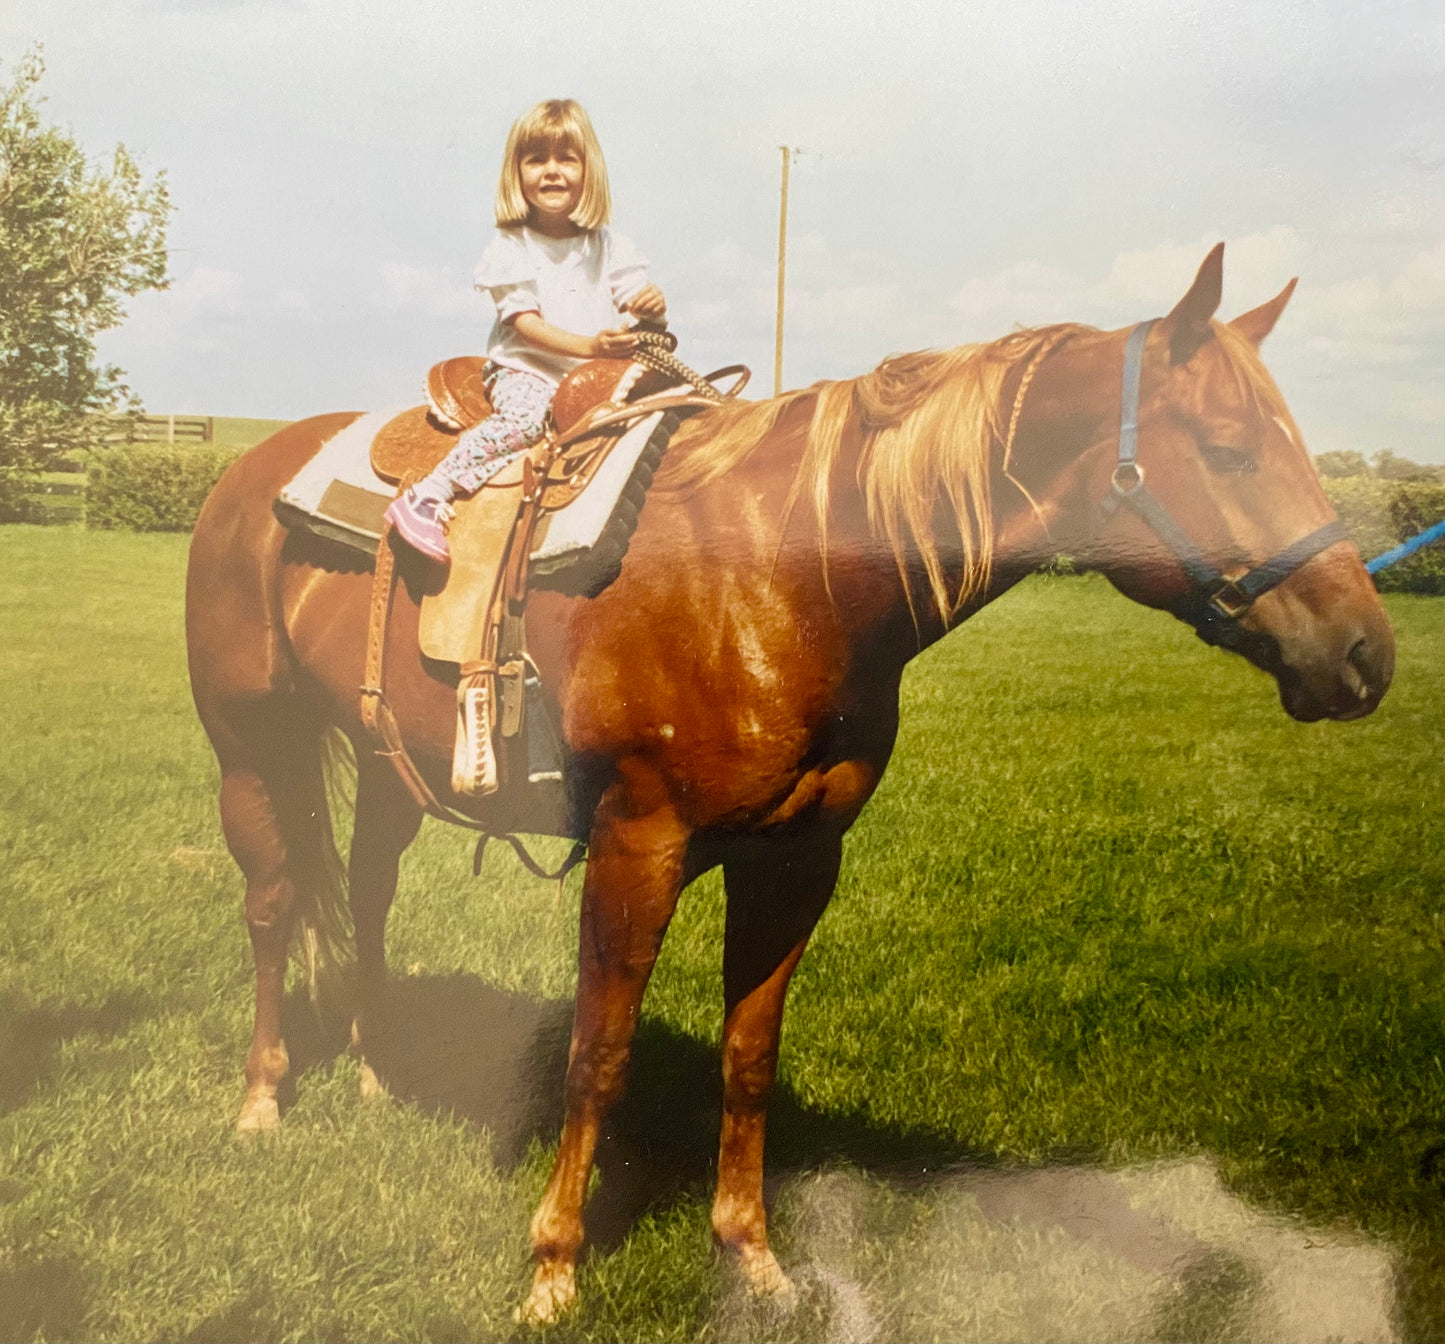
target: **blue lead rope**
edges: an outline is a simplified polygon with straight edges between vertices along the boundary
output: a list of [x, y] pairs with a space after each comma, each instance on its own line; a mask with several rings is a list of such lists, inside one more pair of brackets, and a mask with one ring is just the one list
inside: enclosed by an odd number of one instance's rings
[[1398, 546], [1370, 560], [1366, 565], [1366, 571], [1372, 575], [1389, 566], [1408, 557], [1423, 547], [1437, 540], [1445, 538], [1445, 518], [1441, 521]]

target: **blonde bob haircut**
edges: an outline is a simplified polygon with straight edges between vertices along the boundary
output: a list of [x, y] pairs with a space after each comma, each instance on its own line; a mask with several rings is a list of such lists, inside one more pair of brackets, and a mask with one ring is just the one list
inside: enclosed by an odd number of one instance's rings
[[516, 120], [509, 133], [495, 199], [495, 217], [498, 228], [522, 225], [528, 222], [529, 208], [522, 190], [520, 167], [522, 159], [532, 152], [569, 149], [582, 159], [583, 177], [579, 202], [569, 218], [581, 229], [592, 231], [610, 222], [611, 200], [605, 163], [596, 134], [584, 109], [572, 99], [546, 100]]

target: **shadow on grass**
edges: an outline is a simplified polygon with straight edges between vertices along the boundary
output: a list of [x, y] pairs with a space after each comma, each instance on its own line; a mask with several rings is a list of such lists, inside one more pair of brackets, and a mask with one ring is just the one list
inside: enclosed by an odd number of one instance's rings
[[82, 1337], [82, 1324], [87, 1308], [86, 1297], [81, 1288], [79, 1265], [71, 1259], [52, 1257], [0, 1265], [0, 1339], [11, 1340], [36, 1339], [74, 1339]]
[[[394, 1097], [435, 1114], [452, 1114], [488, 1130], [498, 1166], [515, 1166], [532, 1142], [554, 1143], [560, 1128], [572, 1001], [532, 999], [498, 990], [471, 974], [397, 976], [392, 982], [392, 1029], [372, 1062]], [[718, 1048], [645, 1019], [634, 1037], [630, 1086], [608, 1121], [597, 1155], [598, 1185], [587, 1208], [588, 1238], [593, 1249], [611, 1253], [647, 1211], [657, 1211], [684, 1197], [708, 1201], [717, 1168], [717, 1135], [722, 1114]], [[884, 1126], [851, 1114], [830, 1114], [804, 1106], [783, 1086], [770, 1106], [767, 1148], [771, 1192], [802, 1173], [840, 1165], [875, 1176], [900, 1191], [934, 1185], [942, 1178], [961, 1178], [991, 1218], [1024, 1217], [1008, 1201], [1025, 1197], [1029, 1217], [1068, 1231], [1079, 1168], [1097, 1162], [1099, 1154], [1072, 1150], [1052, 1154], [1053, 1172], [1025, 1173], [944, 1133]], [[1436, 1126], [1420, 1126], [1412, 1141], [1386, 1144], [1391, 1172], [1381, 1169], [1381, 1152], [1359, 1153], [1347, 1165], [1375, 1191], [1317, 1199], [1300, 1198], [1299, 1181], [1317, 1181], [1346, 1157], [1304, 1142], [1306, 1150], [1229, 1185], [1268, 1208], [1312, 1208], [1311, 1213], [1369, 1224], [1383, 1187], [1417, 1205], [1419, 1236], [1405, 1239], [1394, 1275], [1394, 1327], [1406, 1338], [1445, 1338], [1445, 1239], [1441, 1232], [1442, 1161]], [[1154, 1323], [1160, 1338], [1195, 1337], [1216, 1307], [1241, 1295], [1220, 1289], [1220, 1266], [1201, 1258], [1197, 1275], [1180, 1285], [1197, 1295]], [[292, 997], [285, 1014], [295, 1071], [326, 1067], [345, 1044], [340, 1034], [325, 1040], [302, 997]], [[1222, 1319], [1203, 1334], [1228, 1338]], [[1136, 1260], [1129, 1245], [1107, 1248]], [[1089, 1198], [1091, 1214], [1101, 1214], [1098, 1198]]]
[[[391, 992], [393, 1026], [372, 1062], [394, 1097], [431, 1113], [455, 1115], [489, 1131], [495, 1161], [504, 1169], [517, 1165], [533, 1140], [554, 1143], [560, 1127], [572, 1004], [568, 1001], [540, 1001], [498, 990], [471, 974], [395, 977]], [[630, 1086], [609, 1119], [596, 1157], [600, 1180], [587, 1211], [590, 1244], [602, 1253], [614, 1250], [645, 1212], [666, 1207], [684, 1196], [707, 1202], [716, 1173], [716, 1147], [721, 1109], [720, 1063], [716, 1047], [644, 1019], [635, 1036]], [[992, 1199], [989, 1171], [997, 1171], [1003, 1192], [1031, 1178], [948, 1134], [882, 1126], [858, 1116], [811, 1110], [781, 1086], [770, 1107], [768, 1137], [770, 1191], [802, 1172], [840, 1164], [876, 1176], [897, 1190], [929, 1186], [952, 1173], [979, 1187], [982, 1204]], [[1445, 1338], [1445, 1240], [1432, 1235], [1440, 1225], [1438, 1205], [1441, 1163], [1430, 1134], [1421, 1133], [1409, 1154], [1393, 1148], [1396, 1162], [1419, 1168], [1410, 1184], [1419, 1203], [1421, 1234], [1397, 1261], [1395, 1317], [1406, 1338]], [[344, 1046], [343, 1035], [324, 1036], [302, 998], [287, 1001], [287, 1035], [297, 1073], [328, 1066]], [[1304, 1175], [1284, 1164], [1274, 1180], [1259, 1169], [1236, 1190], [1262, 1200], [1264, 1207], [1302, 1207], [1291, 1187]], [[1076, 1150], [1051, 1154], [1053, 1163], [1092, 1164], [1099, 1154]], [[1366, 1208], [1378, 1191], [1360, 1206], [1320, 1211], [1371, 1223]], [[1069, 1221], [1040, 1207], [1034, 1214], [1062, 1227]], [[1200, 1323], [1192, 1307], [1187, 1316], [1186, 1334]], [[1171, 1321], [1159, 1321], [1160, 1337], [1171, 1336]], [[992, 1215], [1011, 1216], [1002, 1205]]]
[[[497, 990], [472, 974], [394, 977], [390, 986], [391, 1029], [369, 1058], [393, 1097], [431, 1112], [457, 1115], [489, 1131], [496, 1163], [507, 1168], [519, 1162], [534, 1139], [554, 1143], [561, 1128], [572, 1001], [541, 1001]], [[600, 1181], [587, 1209], [589, 1241], [602, 1251], [614, 1248], [645, 1211], [670, 1203], [685, 1192], [707, 1197], [716, 1173], [716, 1149], [721, 1116], [720, 1058], [716, 1048], [652, 1020], [643, 1020], [634, 1039], [631, 1078], [626, 1094], [610, 1115], [596, 1155]], [[940, 1134], [881, 1127], [858, 1118], [827, 1114], [804, 1107], [782, 1086], [768, 1109], [768, 1168], [785, 1172], [839, 1161], [906, 1185], [957, 1166], [992, 1166], [996, 1159]], [[344, 1049], [344, 1035], [319, 1027], [303, 996], [289, 996], [283, 1021], [295, 1075], [326, 1066]]]
[[136, 995], [119, 995], [97, 1005], [40, 1004], [28, 1006], [10, 996], [0, 996], [0, 1115], [6, 1114], [24, 1102], [33, 1090], [52, 1075], [62, 1044], [85, 1033], [108, 1037], [119, 1035], [146, 1012], [143, 1001]]

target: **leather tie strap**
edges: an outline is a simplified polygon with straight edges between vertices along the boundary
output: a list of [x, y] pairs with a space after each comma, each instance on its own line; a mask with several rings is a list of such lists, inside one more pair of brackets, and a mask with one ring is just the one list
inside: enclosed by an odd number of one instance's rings
[[559, 885], [559, 896], [566, 877], [574, 867], [586, 859], [587, 851], [586, 844], [580, 841], [575, 842], [568, 854], [559, 866], [550, 872], [531, 856], [517, 836], [513, 834], [484, 832], [479, 839], [473, 855], [473, 876], [480, 876], [484, 853], [490, 840], [496, 838], [510, 845], [521, 863], [535, 876], [545, 881], [557, 881]]
[[378, 547], [370, 604], [363, 684], [360, 688], [360, 712], [363, 726], [372, 740], [375, 754], [389, 760], [415, 802], [426, 811], [447, 820], [459, 820], [459, 824], [473, 824], [447, 808], [436, 798], [405, 747], [401, 733], [384, 691], [384, 654], [395, 579], [394, 531], [388, 528]]

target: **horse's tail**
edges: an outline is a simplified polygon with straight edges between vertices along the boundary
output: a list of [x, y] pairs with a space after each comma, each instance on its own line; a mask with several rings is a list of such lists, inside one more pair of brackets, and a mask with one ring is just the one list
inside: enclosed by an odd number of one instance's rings
[[298, 884], [296, 915], [291, 950], [304, 975], [310, 1001], [320, 1011], [348, 1005], [351, 973], [356, 956], [350, 913], [348, 873], [335, 842], [334, 816], [350, 814], [354, 796], [355, 761], [349, 741], [339, 729], [329, 728], [316, 743], [323, 788], [315, 822], [319, 830], [316, 845], [317, 867], [305, 884]]

